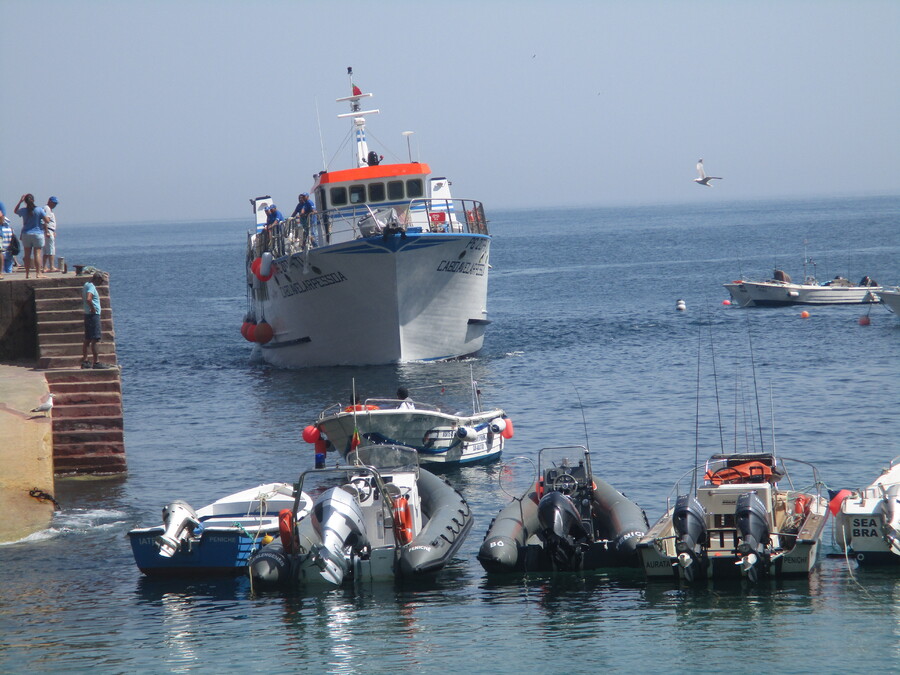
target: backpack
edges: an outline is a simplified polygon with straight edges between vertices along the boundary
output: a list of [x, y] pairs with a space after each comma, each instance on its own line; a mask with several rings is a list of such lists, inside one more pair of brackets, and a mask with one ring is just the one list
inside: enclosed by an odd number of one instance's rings
[[9, 245], [7, 250], [14, 256], [18, 255], [20, 252], [20, 245], [19, 241], [15, 235], [13, 234]]

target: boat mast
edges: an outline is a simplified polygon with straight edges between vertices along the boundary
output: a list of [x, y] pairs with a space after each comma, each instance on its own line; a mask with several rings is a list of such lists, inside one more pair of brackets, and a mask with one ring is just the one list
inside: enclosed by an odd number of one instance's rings
[[369, 166], [368, 158], [369, 152], [366, 139], [365, 128], [365, 119], [362, 115], [377, 114], [381, 111], [376, 109], [362, 111], [359, 101], [363, 98], [372, 97], [372, 93], [363, 93], [353, 82], [352, 66], [347, 69], [352, 95], [348, 97], [338, 98], [336, 102], [350, 101], [351, 113], [338, 114], [338, 118], [344, 118], [351, 117], [355, 128], [356, 144], [356, 168]]

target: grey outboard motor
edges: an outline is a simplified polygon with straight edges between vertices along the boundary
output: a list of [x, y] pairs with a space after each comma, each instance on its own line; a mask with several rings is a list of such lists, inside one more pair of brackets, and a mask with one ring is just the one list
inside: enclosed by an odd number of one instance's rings
[[758, 579], [759, 569], [757, 565], [761, 557], [768, 562], [767, 549], [770, 543], [770, 534], [767, 509], [755, 490], [743, 494], [738, 497], [735, 512], [736, 526], [741, 537], [737, 550], [741, 558], [737, 563], [752, 583]]
[[676, 534], [676, 540], [677, 564], [681, 566], [684, 578], [689, 581], [693, 581], [705, 573], [706, 552], [705, 545], [708, 537], [706, 525], [706, 511], [694, 495], [682, 495], [677, 498], [673, 513], [673, 527]]
[[159, 547], [159, 555], [170, 558], [178, 551], [182, 543], [188, 539], [193, 533], [194, 529], [200, 525], [199, 519], [195, 510], [188, 504], [181, 500], [177, 500], [163, 507], [162, 515], [165, 532], [156, 539]]
[[882, 511], [884, 537], [894, 554], [900, 555], [900, 484], [895, 484], [883, 492]]
[[538, 503], [538, 518], [541, 528], [540, 535], [555, 570], [574, 570], [582, 568], [583, 546], [587, 541], [590, 534], [585, 530], [579, 513], [569, 498], [559, 492], [554, 491], [546, 494]]
[[324, 580], [335, 585], [341, 584], [348, 569], [348, 563], [344, 554], [345, 549], [349, 546], [361, 549], [368, 544], [363, 521], [363, 516], [355, 497], [341, 487], [335, 487], [328, 490], [318, 499], [309, 517], [320, 540], [311, 546], [309, 554], [300, 564], [301, 570], [318, 572]]

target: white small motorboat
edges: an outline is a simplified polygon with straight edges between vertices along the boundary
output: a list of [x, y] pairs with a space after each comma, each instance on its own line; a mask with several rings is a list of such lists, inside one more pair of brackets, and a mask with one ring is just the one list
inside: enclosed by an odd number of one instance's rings
[[514, 435], [513, 422], [501, 408], [482, 409], [481, 394], [476, 381], [472, 380], [472, 412], [448, 412], [433, 404], [407, 398], [369, 398], [355, 404], [333, 404], [321, 412], [315, 422], [304, 430], [303, 437], [308, 443], [318, 443], [323, 453], [332, 448], [345, 457], [357, 444], [394, 444], [414, 448], [419, 454], [419, 462], [424, 465], [446, 467], [490, 462], [499, 459], [506, 441]]
[[309, 511], [312, 501], [307, 494], [296, 496], [292, 485], [285, 483], [268, 483], [229, 495], [196, 510], [183, 500], [175, 500], [162, 508], [163, 524], [155, 527], [131, 529], [128, 534], [136, 564], [143, 573], [149, 576], [170, 576], [224, 574], [237, 574], [246, 570], [247, 562], [252, 552], [262, 546], [263, 542], [279, 533], [279, 512], [286, 509], [294, 510], [299, 518], [303, 518]]
[[765, 281], [737, 280], [724, 284], [735, 303], [742, 307], [759, 306], [778, 306], [800, 304], [817, 305], [877, 303], [883, 289], [867, 276], [862, 279], [859, 284], [854, 284], [842, 277], [836, 277], [829, 282], [819, 283], [814, 276], [807, 276], [802, 284], [792, 282], [791, 277], [781, 270], [775, 270], [773, 278]]
[[885, 288], [879, 292], [880, 301], [900, 319], [900, 287]]
[[890, 464], [868, 487], [856, 490], [840, 490], [832, 499], [832, 512], [834, 516], [833, 531], [836, 544], [847, 555], [854, 558], [861, 565], [900, 565], [900, 457], [895, 457]]
[[[819, 544], [828, 513], [828, 502], [819, 492], [821, 484], [815, 466], [799, 460], [786, 460], [794, 464], [804, 465], [812, 470], [813, 485], [808, 488], [796, 489], [783, 458], [776, 458], [773, 453], [759, 452], [743, 454], [716, 454], [708, 460], [703, 484], [688, 492], [681, 492], [678, 482], [673, 492], [676, 497], [674, 504], [669, 502], [665, 513], [637, 545], [643, 567], [649, 579], [675, 579], [689, 582], [712, 579], [745, 578], [752, 582], [764, 577], [807, 575], [816, 564]], [[695, 469], [691, 469], [682, 479], [692, 476], [692, 485], [696, 483]], [[779, 487], [786, 482], [790, 488]]]
[[322, 469], [312, 469], [301, 474], [297, 489], [302, 490], [311, 483], [323, 490], [308, 488], [316, 497], [309, 518], [283, 519], [279, 538], [264, 547], [250, 559], [250, 572], [254, 583], [270, 586], [288, 584], [338, 586], [351, 579], [356, 582], [420, 577], [435, 574], [443, 568], [460, 547], [472, 525], [472, 513], [464, 498], [446, 481], [418, 466], [418, 453], [411, 448], [389, 445], [377, 445], [358, 448], [348, 456], [346, 464]]
[[512, 500], [491, 523], [478, 554], [478, 559], [488, 573], [573, 571], [639, 566], [636, 544], [648, 529], [647, 517], [639, 506], [592, 472], [589, 450], [583, 446], [543, 448], [539, 453], [537, 479], [525, 494]]

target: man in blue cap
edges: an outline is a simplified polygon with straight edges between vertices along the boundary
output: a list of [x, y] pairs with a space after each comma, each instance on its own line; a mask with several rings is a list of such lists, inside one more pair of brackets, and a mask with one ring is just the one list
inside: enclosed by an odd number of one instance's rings
[[[301, 193], [298, 197], [298, 203], [293, 212], [292, 217], [299, 217], [301, 225], [303, 229], [303, 241], [302, 246], [306, 248], [309, 235], [310, 226], [316, 224], [316, 207], [314, 202], [310, 198], [309, 193]], [[316, 242], [313, 241], [313, 247]]]
[[54, 210], [58, 203], [57, 197], [51, 196], [48, 200], [46, 207], [44, 209], [45, 215], [44, 220], [45, 242], [43, 253], [43, 272], [55, 272], [62, 271], [54, 266], [56, 227], [56, 219]]

